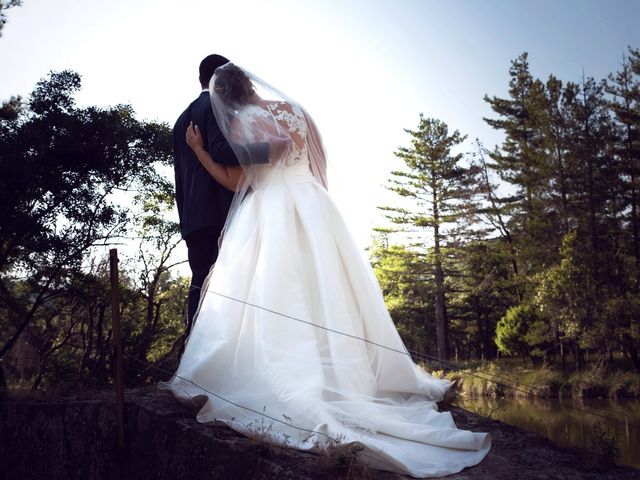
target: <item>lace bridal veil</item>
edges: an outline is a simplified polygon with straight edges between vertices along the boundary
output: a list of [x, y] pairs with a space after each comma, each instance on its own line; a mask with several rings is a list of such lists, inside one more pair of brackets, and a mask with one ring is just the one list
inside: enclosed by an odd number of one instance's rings
[[[244, 180], [234, 196], [221, 239], [236, 215], [238, 207], [246, 197], [247, 193], [257, 188], [259, 182], [262, 188], [266, 187], [265, 169], [290, 167], [308, 157], [310, 169], [317, 181], [326, 188], [328, 187], [326, 154], [320, 135], [314, 121], [301, 105], [255, 75], [230, 62], [217, 69], [210, 81], [209, 88], [213, 111], [221, 131], [236, 154], [244, 173]], [[264, 157], [266, 148], [255, 148], [257, 144], [268, 145], [269, 156], [268, 163]], [[274, 174], [271, 180], [276, 180], [278, 176]]]

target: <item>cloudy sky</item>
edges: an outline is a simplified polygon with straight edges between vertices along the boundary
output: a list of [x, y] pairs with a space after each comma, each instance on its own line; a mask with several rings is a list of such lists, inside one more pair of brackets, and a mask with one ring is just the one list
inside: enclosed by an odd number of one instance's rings
[[23, 6], [7, 10], [8, 22], [0, 39], [0, 98], [29, 93], [37, 81], [53, 70], [72, 69], [82, 74], [83, 86], [78, 98], [80, 105], [130, 103], [140, 118], [172, 122], [198, 93], [197, 68], [200, 60], [209, 53], [220, 53], [247, 68], [304, 105], [319, 124], [332, 166], [330, 180], [332, 193], [363, 250], [370, 242], [372, 228], [383, 221], [375, 206], [393, 202], [393, 196], [382, 187], [390, 171], [402, 166], [392, 153], [409, 139], [403, 129], [416, 127], [420, 113], [446, 121], [450, 128], [494, 146], [502, 138], [481, 120], [492, 113], [483, 99], [485, 94], [504, 96], [507, 90], [509, 61], [527, 50], [533, 74], [544, 79], [551, 73], [566, 81], [579, 81], [583, 74], [601, 79], [618, 68], [628, 45], [640, 48], [640, 1], [636, 0], [239, 0], [218, 1], [204, 0], [24, 0]]

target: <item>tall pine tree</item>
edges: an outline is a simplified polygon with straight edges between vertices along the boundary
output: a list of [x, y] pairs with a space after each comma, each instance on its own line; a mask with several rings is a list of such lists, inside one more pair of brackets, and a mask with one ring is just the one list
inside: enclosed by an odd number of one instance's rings
[[388, 188], [401, 196], [410, 200], [412, 207], [408, 209], [403, 208], [383, 207], [388, 213], [388, 218], [397, 223], [428, 230], [433, 240], [433, 245], [428, 246], [434, 276], [436, 333], [439, 359], [444, 360], [449, 358], [449, 331], [445, 294], [445, 262], [447, 243], [451, 235], [458, 235], [460, 222], [470, 214], [475, 189], [474, 168], [463, 165], [463, 154], [451, 152], [464, 141], [465, 137], [457, 131], [450, 133], [447, 125], [442, 121], [421, 115], [417, 130], [404, 130], [411, 136], [411, 147], [401, 147], [394, 153], [406, 164], [407, 170], [393, 172]]
[[545, 105], [545, 87], [541, 81], [533, 78], [530, 72], [527, 53], [523, 53], [512, 62], [510, 70], [509, 98], [484, 97], [498, 117], [494, 119], [485, 118], [486, 122], [495, 129], [503, 131], [506, 137], [502, 147], [490, 153], [493, 162], [491, 166], [502, 180], [515, 188], [514, 194], [507, 198], [502, 199], [502, 214], [510, 218], [510, 224], [519, 227], [512, 229], [518, 246], [519, 268], [526, 274], [534, 271], [541, 259], [543, 264], [551, 263], [555, 257], [549, 254], [549, 249], [530, 248], [535, 245], [548, 245], [553, 239], [555, 218], [548, 216], [546, 197], [549, 173], [544, 135], [540, 125]]
[[620, 140], [618, 144], [618, 154], [623, 161], [621, 172], [621, 183], [623, 187], [624, 207], [628, 207], [628, 221], [631, 233], [630, 252], [634, 260], [634, 267], [635, 293], [640, 293], [640, 222], [639, 217], [640, 185], [640, 51], [629, 48], [630, 57], [624, 59], [620, 70], [615, 74], [609, 75], [606, 90], [612, 97], [609, 103], [617, 124]]

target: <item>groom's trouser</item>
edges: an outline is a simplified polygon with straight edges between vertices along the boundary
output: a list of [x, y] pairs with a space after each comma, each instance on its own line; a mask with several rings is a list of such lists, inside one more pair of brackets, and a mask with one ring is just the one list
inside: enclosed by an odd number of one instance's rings
[[188, 251], [188, 259], [192, 275], [188, 298], [188, 318], [187, 335], [189, 334], [199, 302], [203, 283], [218, 255], [218, 240], [221, 231], [221, 227], [204, 227], [188, 235], [185, 239]]

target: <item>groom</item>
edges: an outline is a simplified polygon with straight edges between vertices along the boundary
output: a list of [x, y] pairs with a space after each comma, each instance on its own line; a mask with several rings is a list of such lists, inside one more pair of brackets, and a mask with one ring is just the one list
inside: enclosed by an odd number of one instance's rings
[[[219, 128], [213, 113], [208, 87], [211, 78], [217, 68], [229, 62], [222, 55], [212, 54], [203, 59], [199, 67], [199, 79], [202, 90], [198, 98], [192, 102], [177, 120], [173, 130], [173, 141], [176, 200], [180, 222], [181, 234], [186, 243], [188, 251], [188, 259], [192, 275], [188, 299], [188, 320], [185, 335], [189, 336], [193, 318], [198, 306], [202, 285], [218, 255], [218, 238], [224, 225], [231, 202], [233, 193], [214, 180], [200, 163], [185, 140], [187, 128], [191, 122], [199, 126], [204, 142], [204, 146], [215, 162], [227, 165], [239, 165], [238, 160]], [[262, 163], [268, 162], [269, 146], [266, 142], [247, 146], [251, 153], [251, 157]]]

